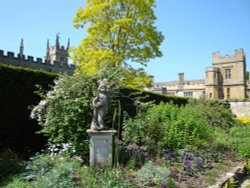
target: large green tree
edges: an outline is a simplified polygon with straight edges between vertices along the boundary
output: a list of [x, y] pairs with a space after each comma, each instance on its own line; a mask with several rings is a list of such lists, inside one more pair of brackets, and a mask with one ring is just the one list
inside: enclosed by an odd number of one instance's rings
[[160, 45], [164, 38], [162, 34], [158, 32], [154, 24], [156, 17], [154, 13], [155, 0], [86, 0], [84, 8], [79, 8], [74, 19], [74, 26], [77, 28], [87, 27], [87, 36], [84, 38], [79, 46], [73, 49], [74, 54], [73, 59], [74, 63], [78, 65], [78, 71], [86, 75], [92, 75], [100, 73], [104, 68], [113, 69], [115, 74], [116, 74], [124, 85], [135, 87], [142, 87], [146, 84], [149, 84], [151, 81], [150, 77], [146, 74], [143, 68], [135, 69], [130, 66], [128, 62], [135, 62], [144, 65], [151, 59], [157, 57], [161, 57], [162, 53], [159, 48]]

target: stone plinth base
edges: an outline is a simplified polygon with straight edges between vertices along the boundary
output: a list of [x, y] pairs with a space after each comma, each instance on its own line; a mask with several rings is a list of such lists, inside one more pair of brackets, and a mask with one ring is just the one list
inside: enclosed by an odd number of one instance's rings
[[117, 132], [114, 130], [103, 130], [97, 131], [89, 129], [88, 128], [87, 132], [90, 137], [90, 165], [91, 167], [95, 166], [99, 166], [103, 167], [108, 166], [112, 166], [113, 158], [113, 135]]

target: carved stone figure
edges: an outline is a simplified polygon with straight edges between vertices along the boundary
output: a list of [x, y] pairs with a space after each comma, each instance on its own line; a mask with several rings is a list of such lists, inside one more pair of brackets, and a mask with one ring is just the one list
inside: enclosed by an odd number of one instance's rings
[[104, 122], [104, 118], [108, 110], [108, 89], [109, 91], [107, 79], [104, 79], [99, 82], [98, 92], [99, 91], [98, 95], [93, 99], [92, 104], [94, 108], [92, 121], [91, 125], [91, 129], [94, 130], [100, 130], [105, 129]]

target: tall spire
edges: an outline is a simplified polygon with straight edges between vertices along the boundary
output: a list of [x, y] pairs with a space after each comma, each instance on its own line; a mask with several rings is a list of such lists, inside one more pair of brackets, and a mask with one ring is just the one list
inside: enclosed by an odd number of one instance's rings
[[59, 38], [60, 38], [59, 35], [61, 33], [58, 32], [56, 36], [56, 47], [60, 48], [58, 47], [60, 47]]
[[46, 56], [46, 60], [49, 61], [50, 60], [49, 55], [50, 50], [49, 39], [47, 39], [47, 43]]
[[20, 47], [19, 52], [21, 58], [24, 54], [24, 45], [23, 38], [21, 38], [21, 39]]
[[49, 39], [47, 39], [47, 54], [49, 51], [49, 47], [50, 49], [49, 43]]
[[67, 49], [67, 51], [70, 47], [70, 38], [68, 38]]

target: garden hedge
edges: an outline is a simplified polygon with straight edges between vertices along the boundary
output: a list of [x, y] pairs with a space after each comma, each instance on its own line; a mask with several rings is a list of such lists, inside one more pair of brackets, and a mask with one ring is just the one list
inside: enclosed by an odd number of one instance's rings
[[134, 103], [135, 99], [137, 99], [140, 101], [146, 102], [150, 102], [150, 101], [156, 104], [158, 104], [161, 102], [166, 103], [170, 102], [170, 101], [179, 106], [184, 105], [188, 103], [188, 98], [181, 97], [169, 96], [158, 94], [152, 92], [146, 91], [140, 91], [135, 89], [127, 88], [123, 88], [119, 90], [121, 93], [120, 98], [122, 109], [128, 113], [132, 117], [136, 115], [136, 107]]
[[36, 85], [40, 85], [44, 90], [49, 89], [49, 85], [53, 84], [53, 80], [58, 76], [52, 73], [48, 73], [43, 71], [35, 70], [24, 68], [16, 67], [0, 64], [0, 149], [4, 149], [8, 148], [26, 157], [32, 153], [39, 150], [44, 144], [47, 140], [41, 135], [35, 134], [39, 129], [37, 122], [29, 118], [30, 112], [30, 106], [35, 105], [40, 101], [40, 97], [33, 92], [37, 90]]

